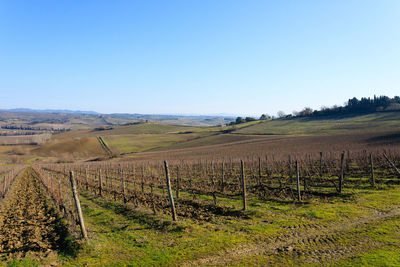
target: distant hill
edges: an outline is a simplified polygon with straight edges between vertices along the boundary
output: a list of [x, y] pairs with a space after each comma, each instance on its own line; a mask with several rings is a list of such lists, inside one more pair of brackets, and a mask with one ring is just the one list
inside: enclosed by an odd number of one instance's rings
[[400, 112], [379, 112], [365, 115], [351, 115], [307, 117], [296, 117], [268, 120], [264, 122], [248, 126], [244, 125], [232, 133], [239, 134], [275, 135], [320, 134], [327, 134], [351, 132], [367, 132], [390, 131], [400, 131]]
[[223, 125], [228, 123], [234, 119], [233, 117], [209, 116], [202, 116], [168, 115], [146, 114], [103, 114], [92, 111], [55, 110], [51, 109], [41, 110], [22, 108], [17, 108], [19, 109], [0, 110], [0, 125], [23, 125], [28, 124], [32, 126], [40, 124], [56, 124], [59, 129], [61, 124], [66, 128], [72, 129], [91, 128], [104, 126], [123, 125], [140, 121], [159, 122], [167, 124], [194, 126], [210, 126]]
[[14, 109], [4, 109], [0, 111], [22, 112], [27, 112], [46, 113], [52, 113], [71, 114], [87, 114], [95, 115], [100, 114], [94, 111], [88, 111], [72, 110], [68, 110], [46, 109], [42, 110], [25, 108], [18, 108]]

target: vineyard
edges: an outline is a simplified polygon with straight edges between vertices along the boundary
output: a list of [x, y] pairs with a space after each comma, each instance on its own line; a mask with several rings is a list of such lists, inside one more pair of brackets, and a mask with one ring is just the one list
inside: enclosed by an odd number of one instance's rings
[[109, 200], [133, 204], [150, 210], [155, 214], [173, 214], [171, 200], [173, 200], [177, 217], [204, 219], [214, 215], [234, 214], [240, 215], [239, 209], [223, 206], [225, 200], [242, 198], [242, 210], [246, 210], [246, 198], [272, 199], [286, 201], [305, 201], [315, 198], [339, 197], [344, 187], [358, 189], [400, 184], [400, 174], [393, 163], [400, 160], [399, 155], [393, 151], [378, 153], [369, 153], [365, 150], [360, 152], [322, 153], [315, 155], [288, 156], [284, 159], [266, 155], [243, 160], [229, 159], [201, 159], [197, 161], [174, 161], [164, 162], [150, 161], [79, 164], [54, 164], [37, 166], [37, 170], [55, 202], [73, 217], [73, 206], [65, 204], [65, 200], [70, 194], [69, 183], [70, 171], [74, 174], [79, 189]]
[[[196, 248], [180, 259], [182, 265], [203, 264], [245, 263], [253, 257], [259, 258], [256, 262], [276, 263], [281, 262], [295, 263], [303, 260], [307, 255], [307, 263], [322, 263], [354, 257], [363, 248], [376, 248], [383, 243], [369, 240], [361, 246], [349, 243], [346, 236], [353, 235], [355, 225], [370, 227], [398, 218], [400, 194], [400, 173], [396, 167], [400, 161], [400, 153], [394, 148], [390, 150], [322, 152], [318, 153], [286, 155], [276, 154], [251, 155], [243, 158], [201, 158], [197, 160], [172, 160], [164, 161], [152, 160], [118, 161], [65, 164], [42, 164], [27, 168], [23, 166], [2, 167], [0, 185], [2, 203], [0, 243], [2, 260], [10, 260], [19, 257], [30, 257], [56, 264], [61, 263], [54, 252], [73, 259], [78, 254], [81, 246], [86, 247], [98, 234], [97, 210], [112, 212], [113, 216], [123, 216], [125, 220], [144, 226], [147, 231], [170, 238], [178, 232], [183, 239], [185, 230], [202, 233], [210, 227], [216, 231], [226, 228], [219, 236], [223, 240], [201, 239], [194, 242], [212, 244], [210, 254]], [[177, 263], [175, 258], [138, 263], [143, 265], [162, 263], [168, 265]], [[141, 235], [136, 231], [123, 228], [124, 233]], [[80, 263], [90, 263], [93, 259], [89, 256]], [[379, 200], [367, 200], [370, 193]], [[23, 212], [32, 204], [36, 209]], [[400, 225], [398, 220], [393, 222], [399, 230]], [[18, 236], [19, 231], [25, 232], [24, 237]], [[359, 206], [360, 201], [370, 208]], [[89, 224], [84, 223], [89, 216]]]

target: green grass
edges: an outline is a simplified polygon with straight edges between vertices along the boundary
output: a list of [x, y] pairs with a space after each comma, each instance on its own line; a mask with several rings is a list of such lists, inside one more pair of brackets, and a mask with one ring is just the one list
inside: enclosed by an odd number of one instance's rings
[[[245, 241], [244, 236], [239, 235], [233, 236], [213, 225], [205, 223], [200, 226], [188, 220], [183, 220], [176, 224], [171, 222], [168, 218], [154, 217], [145, 213], [137, 213], [133, 215], [125, 214], [119, 214], [119, 206], [98, 201], [91, 201], [83, 196], [82, 203], [89, 232], [92, 236], [91, 240], [83, 249], [76, 260], [69, 261], [66, 266], [87, 265], [107, 265], [120, 266], [124, 265], [139, 266], [170, 266], [186, 260], [194, 259], [222, 249]], [[143, 226], [143, 221], [149, 222]]]
[[[346, 189], [345, 194], [353, 196], [344, 198], [338, 197], [326, 200], [316, 199], [302, 203], [267, 200], [263, 202], [256, 198], [250, 198], [248, 202], [249, 209], [244, 217], [216, 216], [210, 221], [200, 221], [181, 218], [175, 223], [171, 221], [168, 215], [153, 215], [148, 211], [141, 209], [127, 208], [118, 202], [106, 201], [83, 193], [81, 200], [86, 222], [89, 231], [90, 241], [84, 246], [75, 259], [70, 259], [65, 262], [65, 266], [97, 265], [128, 266], [167, 266], [199, 264], [198, 260], [212, 256], [237, 247], [256, 246], [263, 243], [267, 246], [278, 236], [291, 233], [285, 227], [301, 225], [318, 225], [345, 224], [350, 221], [372, 217], [376, 209], [385, 212], [390, 211], [400, 203], [400, 189], [395, 186], [386, 190], [370, 190]], [[400, 225], [400, 217], [393, 217], [388, 220], [367, 226], [368, 231], [362, 231], [357, 228], [349, 229], [338, 242], [343, 245], [352, 244], [359, 239], [374, 241], [379, 246], [367, 248], [364, 252], [327, 263], [341, 266], [364, 265], [369, 262], [371, 266], [396, 266], [399, 260], [398, 252], [400, 243], [399, 233]], [[294, 266], [301, 265], [301, 258], [292, 258], [291, 254], [287, 254], [255, 253], [236, 258], [228, 253], [224, 258], [228, 265], [256, 265], [274, 262], [281, 265]], [[240, 210], [241, 206], [241, 197], [229, 198], [218, 197], [218, 204]], [[211, 203], [213, 198], [204, 195], [198, 197], [201, 201]], [[181, 197], [187, 197], [185, 192], [181, 192]], [[299, 249], [315, 249], [319, 247], [311, 247]]]
[[111, 130], [99, 131], [102, 136], [107, 135], [115, 135], [136, 134], [158, 134], [175, 133], [187, 131], [197, 131], [200, 127], [194, 127], [178, 125], [174, 125], [157, 123], [138, 123], [138, 124], [126, 126], [121, 126]]
[[[262, 200], [251, 196], [248, 201], [248, 211], [240, 213], [244, 216], [214, 216], [212, 220], [193, 220], [178, 216], [178, 222], [172, 222], [169, 215], [153, 215], [147, 210], [130, 206], [117, 202], [109, 201], [81, 192], [81, 202], [86, 224], [89, 234], [89, 241], [83, 244], [76, 257], [63, 257], [58, 260], [66, 266], [150, 266], [207, 265], [229, 265], [247, 266], [252, 265], [311, 266], [303, 261], [308, 259], [302, 256], [294, 257], [290, 254], [269, 252], [264, 254], [263, 250], [276, 243], [272, 240], [291, 233], [288, 227], [302, 227], [298, 231], [306, 234], [314, 230], [304, 226], [318, 225], [324, 227], [347, 225], [350, 222], [373, 217], [376, 211], [389, 212], [399, 208], [400, 198], [400, 188], [392, 186], [385, 189], [344, 189], [345, 197], [338, 197], [327, 199], [315, 199], [301, 203], [290, 201]], [[346, 256], [327, 260], [314, 265], [357, 266], [398, 266], [400, 259], [400, 215], [368, 224], [361, 224], [340, 233], [340, 239], [335, 241], [338, 246], [353, 246], [359, 242], [364, 247]], [[239, 196], [230, 198], [218, 197], [218, 204], [239, 211], [241, 207], [241, 198]], [[48, 261], [38, 262], [28, 259], [9, 262], [9, 266], [35, 266], [48, 263]], [[318, 245], [303, 246], [295, 244], [296, 249], [307, 251], [320, 249]], [[212, 203], [212, 197], [200, 194], [197, 199], [204, 203]], [[181, 199], [191, 196], [186, 192], [181, 192]], [[214, 261], [219, 255], [223, 255], [219, 261]], [[204, 262], [200, 259], [211, 259]], [[247, 248], [260, 249], [255, 251]], [[333, 229], [333, 234], [338, 233]], [[4, 262], [1, 266], [7, 266]]]
[[206, 132], [204, 133], [175, 134], [142, 134], [120, 135], [109, 135], [103, 137], [109, 146], [112, 151], [118, 151], [121, 153], [125, 153], [142, 152], [161, 147], [166, 147], [174, 144], [192, 139], [198, 138], [204, 136], [211, 134]]
[[304, 134], [327, 133], [339, 133], [352, 131], [353, 132], [368, 130], [398, 130], [399, 128], [400, 112], [390, 112], [386, 113], [379, 113], [356, 116], [331, 117], [311, 118], [302, 118], [280, 119], [272, 120], [237, 130], [235, 133], [246, 134]]

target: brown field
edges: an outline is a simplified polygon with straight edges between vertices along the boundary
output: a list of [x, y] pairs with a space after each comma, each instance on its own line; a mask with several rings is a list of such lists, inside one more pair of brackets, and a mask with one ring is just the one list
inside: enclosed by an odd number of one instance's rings
[[37, 148], [32, 151], [33, 154], [41, 156], [56, 157], [60, 157], [64, 159], [74, 160], [78, 159], [94, 157], [103, 157], [106, 155], [96, 137], [82, 137], [84, 138], [68, 139], [54, 139], [47, 143]]
[[[247, 135], [243, 137], [243, 141], [230, 142], [233, 138], [227, 138], [227, 142], [223, 144], [195, 146], [179, 149], [174, 149], [163, 151], [145, 152], [129, 156], [129, 159], [144, 160], [150, 160], [155, 159], [159, 160], [170, 159], [180, 159], [193, 160], [197, 158], [243, 158], [255, 156], [262, 156], [266, 154], [273, 155], [277, 157], [282, 156], [301, 154], [316, 154], [322, 151], [326, 151], [337, 152], [345, 150], [350, 150], [354, 151], [367, 150], [399, 149], [400, 145], [399, 138], [396, 131], [391, 131], [387, 132], [380, 132], [376, 133], [372, 132], [367, 133], [345, 134], [310, 135], [302, 136], [281, 136], [275, 135], [260, 137], [262, 136], [251, 136]], [[222, 136], [208, 137], [221, 140], [226, 136]]]

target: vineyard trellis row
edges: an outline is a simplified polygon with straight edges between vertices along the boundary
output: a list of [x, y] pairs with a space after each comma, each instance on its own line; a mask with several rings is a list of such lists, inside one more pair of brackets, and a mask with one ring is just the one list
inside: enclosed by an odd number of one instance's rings
[[8, 166], [4, 167], [0, 167], [0, 194], [1, 198], [4, 198], [7, 193], [12, 185], [15, 179], [19, 174], [23, 168], [22, 166]]
[[179, 160], [166, 162], [152, 161], [108, 162], [100, 162], [69, 164], [43, 164], [34, 168], [53, 199], [63, 214], [78, 224], [79, 220], [71, 193], [70, 172], [75, 174], [78, 189], [105, 199], [127, 203], [149, 209], [154, 213], [170, 214], [174, 220], [179, 216], [200, 219], [204, 218], [204, 214], [234, 214], [234, 210], [226, 205], [220, 200], [235, 200], [242, 203], [242, 209], [246, 210], [247, 198], [291, 200], [296, 201], [335, 196], [342, 193], [343, 188], [367, 188], [372, 186], [398, 184], [400, 180], [394, 164], [400, 157], [395, 151], [371, 152], [364, 150], [356, 152], [348, 151], [298, 155], [288, 155], [286, 159], [267, 154], [256, 157], [248, 157], [243, 160], [207, 158], [194, 161]]

